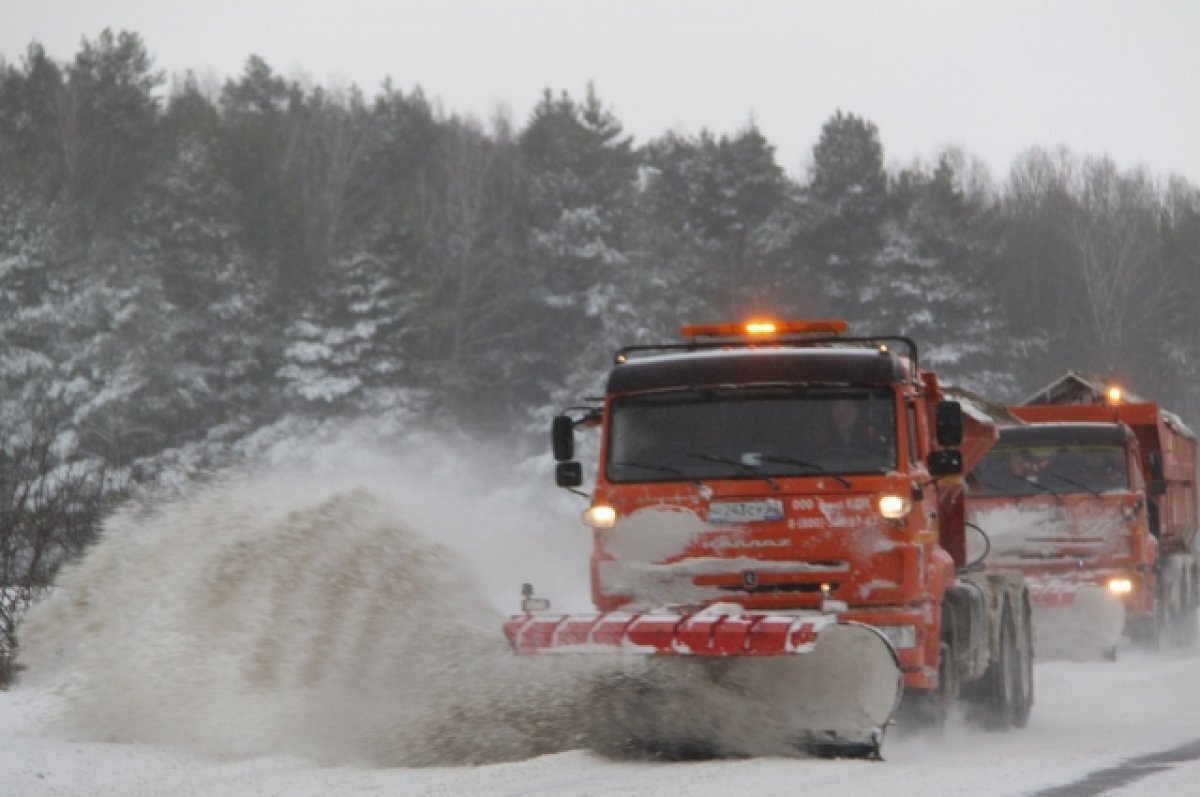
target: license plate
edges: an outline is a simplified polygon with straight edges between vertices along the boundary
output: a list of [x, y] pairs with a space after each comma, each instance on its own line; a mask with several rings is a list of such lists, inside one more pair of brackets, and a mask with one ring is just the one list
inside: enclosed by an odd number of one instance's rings
[[763, 499], [765, 500], [715, 502], [710, 504], [708, 519], [710, 523], [770, 521], [781, 520], [784, 516], [783, 503], [782, 499]]

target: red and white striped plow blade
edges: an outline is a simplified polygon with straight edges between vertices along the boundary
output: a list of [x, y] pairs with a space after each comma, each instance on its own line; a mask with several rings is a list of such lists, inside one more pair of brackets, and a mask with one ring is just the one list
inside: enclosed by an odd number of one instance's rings
[[895, 650], [878, 630], [858, 623], [844, 623], [825, 615], [708, 612], [696, 613], [608, 613], [585, 615], [532, 615], [509, 618], [504, 630], [519, 654], [570, 654], [613, 655], [631, 661], [624, 682], [637, 684], [631, 695], [614, 688], [611, 693], [615, 720], [630, 737], [699, 741], [727, 755], [787, 755], [806, 750], [863, 755], [877, 754], [885, 731], [899, 703], [903, 680]]
[[836, 618], [826, 615], [809, 615], [693, 613], [611, 613], [569, 615], [542, 614], [513, 616], [505, 624], [506, 635], [518, 653], [618, 653], [708, 656], [769, 656], [810, 652], [824, 629], [837, 624]]

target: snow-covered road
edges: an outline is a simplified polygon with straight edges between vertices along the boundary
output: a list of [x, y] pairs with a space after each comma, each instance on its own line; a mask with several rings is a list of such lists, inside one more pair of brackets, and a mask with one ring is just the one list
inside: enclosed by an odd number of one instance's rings
[[[0, 695], [0, 793], [8, 797], [132, 797], [136, 795], [263, 797], [270, 795], [318, 796], [360, 794], [417, 795], [623, 795], [646, 794], [700, 795], [816, 793], [914, 795], [1011, 795], [1046, 794], [1194, 795], [1200, 785], [1200, 657], [1127, 651], [1117, 663], [1044, 663], [1037, 666], [1038, 700], [1029, 728], [995, 735], [957, 726], [943, 740], [908, 738], [898, 732], [885, 743], [885, 762], [766, 759], [680, 763], [613, 761], [581, 749], [509, 763], [459, 767], [381, 768], [326, 766], [305, 757], [268, 756], [244, 759], [211, 756], [187, 749], [143, 744], [78, 741], [38, 732], [39, 719], [55, 706], [56, 697], [24, 687]], [[1137, 762], [1123, 770], [1105, 772], [1140, 756], [1185, 748], [1165, 762]]]

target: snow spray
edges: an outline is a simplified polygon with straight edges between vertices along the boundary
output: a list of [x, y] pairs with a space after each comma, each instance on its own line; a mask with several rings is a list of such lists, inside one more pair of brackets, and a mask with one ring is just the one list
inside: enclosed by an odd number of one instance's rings
[[189, 745], [220, 754], [303, 753], [332, 761], [414, 766], [511, 760], [586, 745], [586, 705], [594, 662], [516, 658], [501, 635], [501, 613], [479, 594], [459, 555], [406, 525], [403, 509], [371, 488], [274, 492], [251, 478], [209, 485], [176, 502], [149, 509], [128, 509], [112, 518], [95, 549], [59, 577], [54, 594], [29, 612], [20, 634], [26, 682], [48, 686], [62, 695], [62, 729], [94, 739]]

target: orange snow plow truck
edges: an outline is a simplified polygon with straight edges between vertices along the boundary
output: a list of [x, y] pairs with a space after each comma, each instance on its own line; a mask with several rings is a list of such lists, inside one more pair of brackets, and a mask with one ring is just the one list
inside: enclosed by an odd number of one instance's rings
[[1008, 408], [1025, 424], [1002, 427], [999, 442], [969, 476], [969, 518], [989, 543], [988, 566], [1022, 570], [1028, 580], [1032, 600], [1036, 650], [1041, 657], [1065, 659], [1114, 658], [1123, 633], [1136, 645], [1157, 648], [1164, 634], [1174, 644], [1192, 644], [1197, 636], [1198, 578], [1197, 556], [1196, 437], [1181, 421], [1152, 402], [1129, 396], [1071, 373], [1049, 386], [1025, 404]]
[[602, 402], [557, 416], [552, 431], [558, 486], [574, 489], [583, 483], [581, 463], [574, 461], [574, 427], [600, 427], [599, 465], [584, 522], [594, 530], [591, 577], [595, 613], [557, 614], [526, 585], [523, 612], [507, 620], [504, 631], [518, 654], [621, 654], [633, 673], [604, 691], [605, 710], [628, 748], [724, 755], [798, 753], [878, 757], [885, 732], [904, 697], [903, 716], [939, 723], [961, 695], [983, 724], [994, 727], [1024, 726], [1033, 701], [1029, 599], [1020, 573], [988, 571], [966, 560], [964, 470], [973, 466], [996, 440], [996, 426], [944, 397], [934, 374], [919, 369], [916, 344], [904, 337], [844, 338], [845, 322], [764, 322], [683, 327], [681, 343], [628, 347], [617, 352]]

